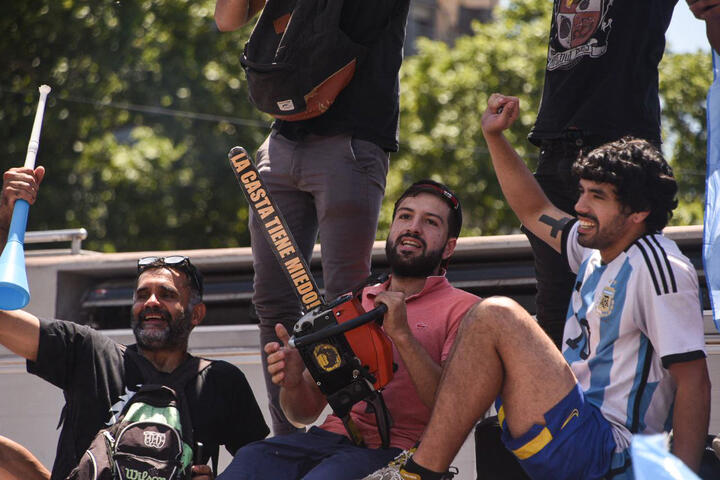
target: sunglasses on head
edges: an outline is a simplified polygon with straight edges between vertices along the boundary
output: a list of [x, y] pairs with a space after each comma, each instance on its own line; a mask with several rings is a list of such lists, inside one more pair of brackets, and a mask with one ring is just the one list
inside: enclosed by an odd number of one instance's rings
[[413, 185], [413, 187], [426, 188], [431, 189], [436, 191], [451, 204], [451, 208], [456, 211], [459, 207], [459, 201], [452, 192], [448, 190], [437, 185], [432, 184], [428, 183], [417, 183]]
[[203, 291], [202, 284], [196, 267], [191, 263], [189, 258], [185, 256], [176, 255], [164, 257], [152, 256], [140, 258], [137, 264], [138, 275], [147, 270], [153, 268], [168, 267], [179, 270], [187, 275], [194, 287], [202, 297]]

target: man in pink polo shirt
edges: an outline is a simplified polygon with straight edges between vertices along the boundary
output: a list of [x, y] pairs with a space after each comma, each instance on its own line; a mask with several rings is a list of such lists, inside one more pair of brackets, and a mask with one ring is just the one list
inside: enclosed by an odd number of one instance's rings
[[[445, 268], [454, 251], [462, 224], [461, 206], [454, 194], [446, 186], [430, 180], [423, 180], [410, 186], [395, 204], [392, 223], [386, 245], [386, 251], [392, 274], [386, 283], [365, 287], [362, 296], [363, 306], [368, 311], [383, 302], [388, 308], [382, 327], [393, 342], [394, 360], [398, 367], [391, 382], [383, 390], [384, 399], [393, 419], [390, 435], [390, 448], [382, 449], [374, 414], [363, 401], [355, 405], [351, 415], [369, 448], [356, 447], [348, 438], [342, 420], [330, 414], [323, 424], [306, 432], [274, 437], [239, 449], [234, 460], [217, 480], [275, 479], [338, 480], [360, 478], [385, 465], [403, 450], [411, 448], [417, 443], [429, 419], [443, 363], [448, 355], [463, 316], [480, 298], [451, 286], [445, 277]], [[283, 344], [271, 343], [265, 347], [268, 354], [268, 369], [274, 383], [280, 386], [280, 402], [285, 413], [295, 424], [306, 425], [314, 423], [328, 403], [305, 368], [297, 351], [286, 346], [290, 335], [279, 323], [275, 329]]]

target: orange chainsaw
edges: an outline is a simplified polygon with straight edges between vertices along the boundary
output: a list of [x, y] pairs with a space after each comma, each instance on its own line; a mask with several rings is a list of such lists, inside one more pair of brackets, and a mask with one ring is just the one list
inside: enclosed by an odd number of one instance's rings
[[243, 147], [233, 147], [228, 154], [231, 166], [247, 200], [262, 228], [268, 242], [303, 306], [304, 315], [296, 322], [289, 345], [299, 351], [305, 365], [336, 415], [341, 418], [353, 442], [363, 446], [365, 441], [349, 415], [354, 404], [366, 400], [375, 414], [383, 448], [389, 447], [391, 418], [380, 391], [392, 378], [394, 369], [392, 343], [381, 328], [382, 318], [388, 307], [381, 305], [366, 313], [360, 304], [361, 289], [326, 303], [278, 207], [274, 202], [257, 169]]

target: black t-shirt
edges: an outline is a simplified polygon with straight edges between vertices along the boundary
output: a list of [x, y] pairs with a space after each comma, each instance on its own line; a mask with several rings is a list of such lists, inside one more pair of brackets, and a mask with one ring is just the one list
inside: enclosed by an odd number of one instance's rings
[[[134, 360], [129, 358], [121, 346], [98, 331], [70, 322], [41, 320], [40, 337], [37, 362], [27, 362], [28, 371], [63, 389], [65, 399], [64, 420], [52, 473], [52, 480], [64, 479], [76, 465], [98, 431], [106, 426], [111, 417], [111, 411], [118, 413], [124, 402], [122, 397], [142, 383], [142, 375]], [[213, 361], [195, 380], [188, 383], [185, 392], [194, 429], [194, 438], [207, 446], [206, 453], [215, 445], [224, 445], [231, 454], [246, 443], [265, 438], [269, 431], [245, 376], [238, 368], [224, 361]]]
[[656, 142], [660, 142], [660, 108], [658, 94], [658, 65], [664, 52], [666, 32], [677, 0], [555, 0], [543, 96], [536, 123], [529, 138], [537, 144], [539, 140], [558, 138], [567, 129], [578, 129], [589, 136], [604, 140], [613, 140], [625, 135], [632, 135]]
[[285, 136], [297, 141], [306, 134], [329, 135], [348, 133], [359, 139], [370, 141], [389, 151], [398, 151], [399, 85], [398, 73], [402, 60], [402, 54], [409, 0], [344, 0], [340, 28], [353, 40], [369, 48], [364, 60], [358, 64], [354, 77], [348, 85], [338, 96], [328, 111], [313, 119], [291, 122], [277, 120], [273, 127]]

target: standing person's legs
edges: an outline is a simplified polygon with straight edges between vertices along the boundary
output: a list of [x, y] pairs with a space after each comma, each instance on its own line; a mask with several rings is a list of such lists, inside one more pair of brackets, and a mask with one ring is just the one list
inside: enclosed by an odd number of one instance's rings
[[[260, 336], [263, 372], [267, 389], [273, 434], [280, 435], [293, 432], [297, 430], [286, 418], [279, 405], [279, 387], [273, 384], [267, 371], [266, 355], [261, 347], [270, 342], [278, 341], [274, 328], [276, 323], [281, 323], [291, 332], [294, 324], [300, 316], [301, 311], [298, 299], [265, 237], [261, 226], [251, 211], [249, 222], [254, 268], [254, 289], [253, 302], [260, 321]], [[275, 202], [282, 213], [305, 259], [310, 259], [317, 234], [316, 212], [311, 195], [298, 189], [297, 153], [298, 143], [273, 132], [258, 150], [257, 157], [257, 167]]]
[[[530, 232], [523, 228], [533, 250], [537, 284], [536, 305], [536, 316], [539, 323], [558, 348], [562, 349], [562, 340], [565, 321], [570, 298], [576, 277], [563, 260], [560, 254]], [[573, 214], [578, 183], [572, 178], [571, 167], [577, 157], [580, 148], [562, 141], [542, 145], [535, 177], [548, 198], [555, 206], [568, 213]]]
[[367, 279], [370, 273], [370, 256], [376, 233], [378, 217], [384, 194], [389, 154], [373, 143], [352, 138], [348, 135], [338, 135], [331, 137], [314, 137], [302, 144], [302, 170], [300, 188], [311, 193], [315, 201], [319, 226], [325, 294], [328, 301], [348, 291]]
[[417, 464], [434, 471], [446, 471], [471, 429], [498, 396], [502, 396], [506, 425], [511, 435], [517, 437], [525, 433], [535, 425], [545, 425], [544, 414], [564, 398], [576, 385], [576, 380], [568, 364], [549, 338], [526, 311], [510, 298], [493, 297], [482, 301], [470, 310], [464, 319], [451, 353], [445, 364], [432, 415], [419, 446], [413, 457]]
[[[370, 270], [370, 255], [375, 236], [379, 211], [382, 202], [388, 165], [388, 154], [371, 142], [354, 140], [348, 135], [325, 137], [312, 136], [300, 142], [293, 142], [273, 132], [260, 149], [257, 156], [258, 169], [285, 218], [305, 258], [310, 259], [320, 223], [325, 294], [327, 301], [356, 286], [368, 277]], [[275, 323], [283, 323], [289, 331], [299, 317], [300, 307], [290, 286], [256, 222], [251, 218], [250, 223], [255, 273], [255, 292], [253, 300], [260, 319], [261, 345], [277, 340], [274, 330]], [[279, 389], [271, 382], [266, 370], [266, 359], [263, 353], [263, 365], [270, 404], [273, 432], [279, 435], [297, 430], [286, 419], [279, 405]]]

